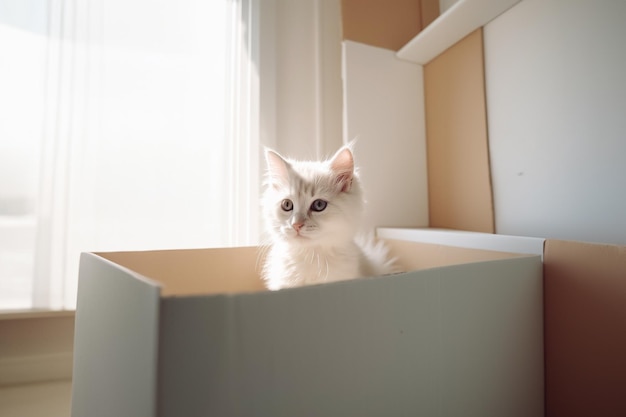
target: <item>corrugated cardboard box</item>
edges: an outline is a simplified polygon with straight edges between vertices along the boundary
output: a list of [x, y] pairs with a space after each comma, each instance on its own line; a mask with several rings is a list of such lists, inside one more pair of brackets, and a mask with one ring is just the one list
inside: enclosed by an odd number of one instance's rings
[[586, 416], [590, 415], [607, 416], [626, 416], [626, 246], [587, 243], [547, 239], [544, 258], [545, 290], [545, 310], [546, 414], [550, 416]]
[[269, 292], [263, 289], [258, 277], [258, 248], [245, 248], [84, 254], [81, 260], [76, 331], [72, 416], [398, 416], [402, 415], [491, 416], [532, 416], [543, 415], [543, 373], [542, 266], [540, 257], [397, 240], [387, 241], [407, 273]]

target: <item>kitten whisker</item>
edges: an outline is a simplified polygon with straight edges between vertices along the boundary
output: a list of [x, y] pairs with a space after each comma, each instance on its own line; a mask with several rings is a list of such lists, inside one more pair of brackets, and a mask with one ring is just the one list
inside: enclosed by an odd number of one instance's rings
[[260, 242], [258, 247], [259, 249], [255, 263], [255, 270], [260, 276], [264, 276], [268, 254], [271, 248], [271, 243], [267, 242]]
[[328, 281], [329, 273], [329, 263], [327, 257], [325, 260], [326, 268], [326, 272], [324, 280], [324, 282], [326, 282]]

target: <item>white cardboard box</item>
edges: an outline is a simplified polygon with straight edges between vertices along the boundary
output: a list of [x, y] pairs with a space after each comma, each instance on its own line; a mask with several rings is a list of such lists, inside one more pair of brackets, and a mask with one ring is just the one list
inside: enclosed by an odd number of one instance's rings
[[258, 249], [246, 248], [83, 254], [81, 259], [76, 327], [72, 409], [73, 417], [114, 416], [457, 416], [539, 416], [543, 414], [543, 390], [542, 266], [540, 256], [512, 254], [397, 240], [387, 240], [402, 265], [412, 272], [270, 292], [263, 289], [258, 277]]

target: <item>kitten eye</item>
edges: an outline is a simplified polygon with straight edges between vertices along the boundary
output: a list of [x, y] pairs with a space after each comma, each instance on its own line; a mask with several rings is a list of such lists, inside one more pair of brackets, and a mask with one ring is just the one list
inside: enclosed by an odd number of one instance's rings
[[316, 199], [311, 205], [311, 207], [310, 207], [312, 211], [319, 212], [323, 211], [327, 206], [327, 202], [324, 200], [320, 199]]
[[281, 203], [281, 208], [285, 211], [289, 211], [293, 210], [293, 203], [292, 201], [288, 199], [284, 199]]

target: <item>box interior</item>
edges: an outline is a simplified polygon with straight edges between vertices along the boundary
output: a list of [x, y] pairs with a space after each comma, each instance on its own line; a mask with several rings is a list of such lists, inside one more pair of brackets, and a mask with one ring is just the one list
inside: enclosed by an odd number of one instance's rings
[[213, 294], [261, 291], [265, 289], [263, 283], [259, 278], [261, 266], [261, 251], [256, 247], [229, 248], [149, 251], [131, 252], [97, 253], [102, 257], [142, 275], [162, 286], [161, 296], [181, 296], [207, 294]]
[[[233, 248], [175, 250], [98, 253], [98, 255], [158, 283], [162, 287], [161, 296], [178, 296], [224, 294], [264, 291], [266, 290], [260, 278], [260, 273], [263, 262], [263, 250], [258, 247], [239, 247]], [[385, 239], [392, 256], [396, 257], [398, 266], [401, 271], [411, 271], [466, 263], [501, 259], [524, 255], [405, 241], [389, 239]]]

